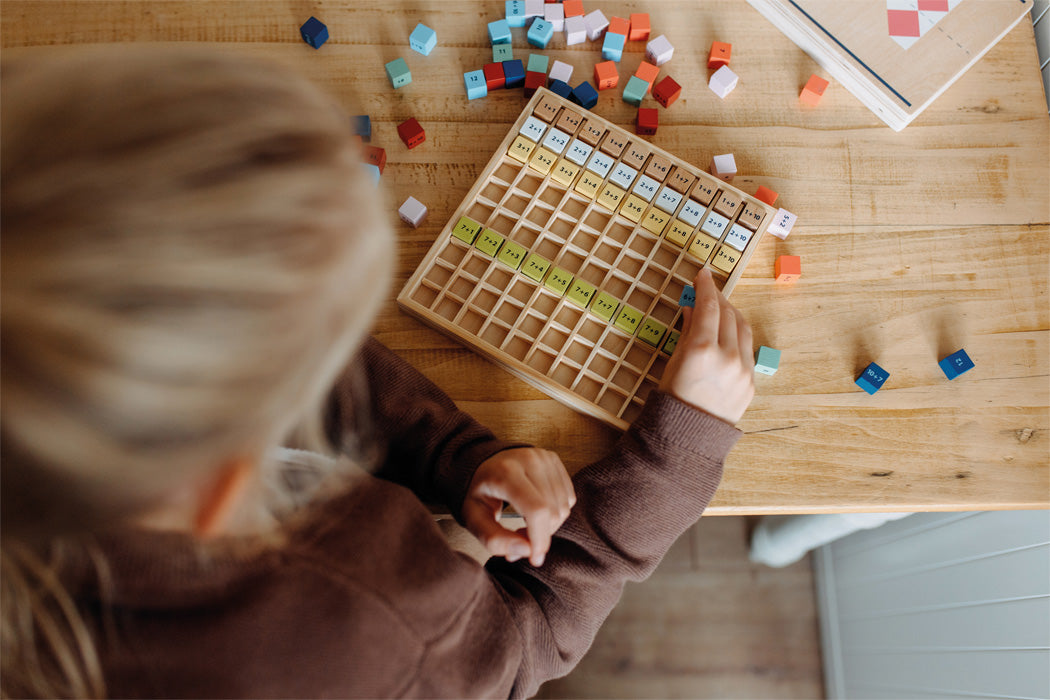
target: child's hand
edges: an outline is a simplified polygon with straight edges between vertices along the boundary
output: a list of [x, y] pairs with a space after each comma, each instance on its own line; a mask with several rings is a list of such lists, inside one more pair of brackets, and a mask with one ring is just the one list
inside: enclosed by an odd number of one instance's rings
[[754, 395], [754, 363], [751, 328], [741, 315], [716, 288], [710, 272], [705, 269], [698, 274], [695, 283], [695, 308], [683, 308], [684, 325], [682, 335], [660, 381], [660, 389], [731, 424], [735, 424], [742, 416]]
[[[533, 448], [518, 448], [499, 452], [481, 464], [474, 476], [463, 505], [463, 519], [468, 529], [495, 556], [505, 556], [509, 562], [528, 557], [533, 567], [542, 565], [553, 535], [567, 518], [576, 500], [572, 483], [560, 458], [554, 452]], [[504, 528], [498, 521], [505, 500], [525, 518], [525, 531], [514, 531]]]

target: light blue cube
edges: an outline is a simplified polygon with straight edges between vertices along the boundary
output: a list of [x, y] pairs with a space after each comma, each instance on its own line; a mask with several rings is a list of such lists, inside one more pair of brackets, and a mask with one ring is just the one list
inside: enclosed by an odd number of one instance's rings
[[437, 42], [436, 32], [432, 29], [421, 23], [420, 22], [411, 33], [409, 39], [410, 47], [417, 52], [427, 57], [435, 47]]
[[381, 171], [377, 165], [370, 163], [361, 163], [362, 166], [373, 180], [375, 185], [379, 184], [381, 176]]
[[889, 377], [889, 373], [885, 370], [873, 362], [866, 369], [854, 382], [868, 393], [873, 394], [880, 389]]
[[493, 44], [492, 49], [493, 63], [500, 63], [504, 61], [513, 60], [513, 50], [511, 44]]
[[755, 371], [767, 375], [774, 375], [778, 369], [781, 353], [781, 351], [765, 346], [760, 346], [756, 355], [755, 364]]
[[488, 89], [483, 70], [464, 72], [464, 82], [468, 99], [471, 100], [487, 96]]
[[527, 39], [530, 45], [545, 49], [553, 36], [554, 30], [553, 24], [541, 18], [535, 18], [527, 33]]
[[548, 70], [549, 63], [549, 59], [547, 56], [540, 54], [530, 54], [527, 63], [527, 72], [538, 72], [546, 74]]
[[507, 44], [512, 43], [512, 35], [510, 26], [507, 20], [502, 19], [488, 23], [488, 34], [492, 45], [505, 43]]
[[637, 76], [631, 76], [625, 86], [623, 93], [623, 101], [629, 104], [636, 106], [640, 105], [646, 94], [649, 88], [649, 83]]
[[526, 8], [524, 0], [507, 0], [505, 4], [506, 10], [506, 20], [511, 27], [525, 27], [528, 18], [526, 12]]
[[939, 365], [949, 380], [953, 379], [975, 367], [975, 365], [964, 350], [961, 349], [939, 361]]
[[392, 85], [395, 89], [400, 88], [410, 83], [412, 79], [411, 74], [406, 61], [402, 58], [398, 58], [385, 65], [386, 74]]
[[622, 54], [627, 38], [623, 35], [607, 32], [602, 47], [602, 56], [604, 60], [618, 62], [622, 59]]

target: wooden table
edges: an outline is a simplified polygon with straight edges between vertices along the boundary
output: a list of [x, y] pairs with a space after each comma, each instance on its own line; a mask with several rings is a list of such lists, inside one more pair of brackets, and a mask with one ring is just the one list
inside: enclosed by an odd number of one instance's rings
[[[781, 204], [800, 218], [787, 241], [766, 237], [732, 296], [755, 329], [756, 342], [783, 350], [780, 370], [774, 377], [758, 376], [755, 401], [740, 425], [746, 434], [728, 460], [724, 481], [709, 514], [1050, 508], [1050, 348], [1048, 278], [1050, 255], [1050, 175], [1047, 116], [1030, 22], [1024, 21], [904, 131], [896, 134], [834, 82], [817, 109], [801, 109], [796, 96], [809, 75], [821, 69], [749, 6], [740, 1], [589, 2], [609, 15], [650, 11], [654, 34], [666, 33], [676, 50], [664, 71], [685, 87], [674, 107], [660, 111], [661, 127], [652, 142], [704, 168], [714, 153], [735, 153], [740, 173], [734, 184], [751, 193], [762, 183], [781, 193]], [[522, 108], [521, 90], [501, 91], [467, 102], [461, 75], [492, 60], [485, 25], [502, 15], [503, 3], [227, 0], [58, 2], [54, 0], [3, 0], [2, 48], [122, 41], [216, 42], [234, 52], [265, 56], [293, 65], [343, 99], [349, 112], [371, 114], [374, 142], [388, 150], [384, 182], [392, 212], [410, 194], [428, 205], [431, 216], [418, 230], [397, 223], [401, 243], [396, 281], [377, 323], [376, 334], [499, 434], [555, 449], [573, 471], [602, 454], [616, 439], [616, 431], [561, 405], [398, 310], [393, 300]], [[732, 67], [741, 83], [724, 102], [707, 89], [706, 53], [713, 39], [733, 43]], [[575, 65], [574, 82], [590, 75], [600, 52], [594, 43], [567, 48], [561, 34], [543, 54]], [[632, 130], [635, 111], [613, 90], [602, 93], [595, 112]], [[773, 260], [783, 253], [803, 256], [803, 279], [790, 288], [772, 283]], [[936, 361], [962, 347], [976, 362], [976, 369], [949, 383]], [[297, 29], [312, 13], [327, 24], [332, 38], [317, 52], [301, 41]], [[437, 30], [438, 46], [428, 58], [410, 51], [407, 36], [419, 20]], [[871, 360], [892, 373], [886, 386], [871, 397], [852, 383]], [[397, 139], [396, 124], [414, 115], [426, 128], [426, 143], [410, 152]], [[400, 56], [408, 61], [414, 82], [395, 92], [385, 78], [383, 64]], [[629, 41], [620, 76], [632, 74], [644, 54], [644, 43]], [[515, 57], [528, 57], [522, 30], [515, 31]]]

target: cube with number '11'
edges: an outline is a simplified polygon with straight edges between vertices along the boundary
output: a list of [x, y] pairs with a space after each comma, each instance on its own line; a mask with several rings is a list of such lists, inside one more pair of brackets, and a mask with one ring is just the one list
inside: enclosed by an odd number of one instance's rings
[[409, 224], [414, 228], [418, 227], [425, 218], [427, 214], [427, 207], [413, 197], [409, 196], [401, 206], [398, 211], [399, 218]]

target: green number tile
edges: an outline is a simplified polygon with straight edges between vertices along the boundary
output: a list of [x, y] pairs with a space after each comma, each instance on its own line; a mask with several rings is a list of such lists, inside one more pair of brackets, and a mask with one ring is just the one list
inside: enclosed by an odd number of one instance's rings
[[663, 346], [662, 351], [669, 355], [673, 354], [680, 337], [680, 332], [675, 330], [671, 330]]
[[620, 304], [619, 300], [605, 292], [601, 292], [595, 298], [591, 308], [591, 312], [607, 322], [611, 322]]
[[586, 310], [597, 289], [594, 286], [582, 280], [576, 279], [573, 284], [567, 295], [568, 299]]
[[452, 231], [452, 235], [468, 244], [473, 244], [475, 238], [482, 228], [482, 225], [464, 216], [459, 221]]
[[498, 255], [497, 259], [504, 264], [516, 271], [521, 265], [527, 251], [524, 247], [512, 241], [507, 240], [504, 244]]
[[537, 282], [542, 282], [545, 275], [551, 264], [550, 261], [537, 254], [533, 253], [526, 260], [522, 269], [523, 274]]
[[564, 295], [572, 282], [573, 276], [568, 272], [562, 268], [554, 267], [546, 279], [545, 286], [559, 295]]
[[485, 229], [478, 238], [474, 245], [480, 251], [494, 258], [505, 238], [491, 229]]
[[667, 330], [666, 326], [658, 321], [650, 317], [645, 320], [638, 334], [640, 339], [654, 347], [658, 348]]
[[633, 335], [642, 319], [642, 312], [634, 308], [624, 304], [614, 324], [618, 328], [628, 333]]
[[492, 46], [493, 63], [498, 63], [511, 60], [513, 59], [513, 50], [511, 44], [496, 44]]

